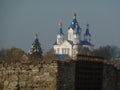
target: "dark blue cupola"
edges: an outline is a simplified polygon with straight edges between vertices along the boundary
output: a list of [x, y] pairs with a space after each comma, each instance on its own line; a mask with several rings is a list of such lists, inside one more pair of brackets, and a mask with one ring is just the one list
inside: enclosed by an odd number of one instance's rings
[[85, 36], [91, 36], [90, 32], [89, 31], [89, 24], [85, 25], [87, 26], [86, 31], [84, 35]]
[[73, 43], [75, 44], [79, 44], [80, 42], [80, 30], [79, 32], [80, 29], [78, 27], [78, 23], [76, 23], [76, 26], [73, 33], [74, 37], [73, 38]]
[[91, 41], [91, 35], [89, 31], [89, 24], [87, 24], [86, 27], [86, 31], [84, 35], [84, 40], [85, 40], [89, 42]]
[[[70, 28], [74, 30], [76, 27], [76, 23], [78, 23], [76, 17], [76, 13], [74, 13], [73, 19], [69, 27], [67, 28], [70, 29]], [[80, 28], [80, 26], [78, 25], [79, 30]]]
[[89, 24], [87, 24], [86, 27], [86, 31], [84, 35], [84, 40], [81, 40], [80, 43], [81, 45], [87, 47], [88, 47], [91, 51], [94, 45], [91, 43], [91, 35], [89, 31]]
[[63, 35], [64, 34], [62, 30], [62, 22], [59, 22], [59, 29], [58, 34]]
[[62, 22], [59, 22], [59, 30], [57, 36], [57, 44], [62, 44], [64, 41], [64, 34], [62, 30]]
[[79, 29], [78, 24], [77, 22], [74, 30], [74, 34], [80, 35], [80, 27]]

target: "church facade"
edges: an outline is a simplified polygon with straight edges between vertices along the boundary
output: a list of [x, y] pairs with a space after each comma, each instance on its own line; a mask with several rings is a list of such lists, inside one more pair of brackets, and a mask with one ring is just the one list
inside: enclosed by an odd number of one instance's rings
[[78, 22], [76, 17], [76, 13], [74, 13], [73, 19], [68, 28], [68, 38], [66, 39], [64, 38], [64, 34], [62, 28], [62, 22], [59, 22], [59, 29], [57, 34], [57, 38], [53, 46], [53, 47], [55, 54], [61, 57], [65, 57], [68, 56], [73, 58], [77, 54], [79, 53], [81, 47], [85, 47], [89, 49], [90, 50], [94, 49], [93, 48], [93, 44], [91, 42], [91, 35], [89, 31], [89, 24], [86, 25], [86, 30], [84, 34], [84, 38], [82, 41], [81, 36], [81, 28]]

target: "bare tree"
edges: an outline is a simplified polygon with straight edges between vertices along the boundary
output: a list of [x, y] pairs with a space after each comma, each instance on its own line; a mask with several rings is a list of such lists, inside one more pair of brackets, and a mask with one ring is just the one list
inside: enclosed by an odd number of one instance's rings
[[80, 47], [79, 52], [79, 54], [84, 55], [91, 55], [92, 53], [92, 52], [89, 48], [85, 47]]
[[57, 59], [57, 58], [54, 53], [54, 51], [55, 50], [51, 49], [44, 55], [43, 60], [49, 62], [50, 62], [56, 59]]
[[120, 56], [120, 49], [116, 46], [112, 46], [108, 45], [106, 46], [102, 46], [97, 49], [96, 48], [93, 52], [92, 51], [93, 55], [104, 57], [106, 59], [110, 60]]

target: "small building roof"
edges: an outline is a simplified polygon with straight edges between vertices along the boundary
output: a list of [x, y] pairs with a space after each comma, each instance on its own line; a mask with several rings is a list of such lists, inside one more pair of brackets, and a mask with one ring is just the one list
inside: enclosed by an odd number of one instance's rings
[[62, 59], [70, 57], [67, 55], [69, 54], [56, 54], [56, 57]]
[[89, 42], [87, 40], [83, 40], [79, 43], [82, 45], [95, 46]]

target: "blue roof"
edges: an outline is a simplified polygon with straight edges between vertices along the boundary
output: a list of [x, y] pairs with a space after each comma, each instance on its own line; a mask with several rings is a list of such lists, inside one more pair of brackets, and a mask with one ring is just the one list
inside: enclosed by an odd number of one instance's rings
[[73, 44], [73, 42], [69, 40], [67, 40], [72, 46]]
[[86, 40], [84, 40], [79, 43], [82, 45], [86, 45], [93, 46], [93, 44], [92, 44]]
[[[77, 18], [74, 18], [69, 27], [68, 28], [68, 29], [71, 28], [74, 30], [76, 27], [76, 23], [78, 23], [76, 19]], [[78, 29], [80, 29], [80, 26], [78, 24]]]
[[[69, 40], [67, 40], [72, 46], [73, 44], [73, 42]], [[53, 45], [58, 45], [56, 40]]]
[[58, 34], [62, 35], [63, 34], [64, 34], [62, 30], [62, 28], [60, 28], [58, 32]]
[[71, 45], [79, 45], [81, 43], [74, 44], [73, 41], [67, 40]]
[[68, 54], [56, 54], [56, 58], [57, 57], [61, 59], [68, 58], [69, 57]]
[[87, 36], [91, 36], [90, 31], [89, 33], [89, 29], [86, 29], [86, 31], [84, 35]]

